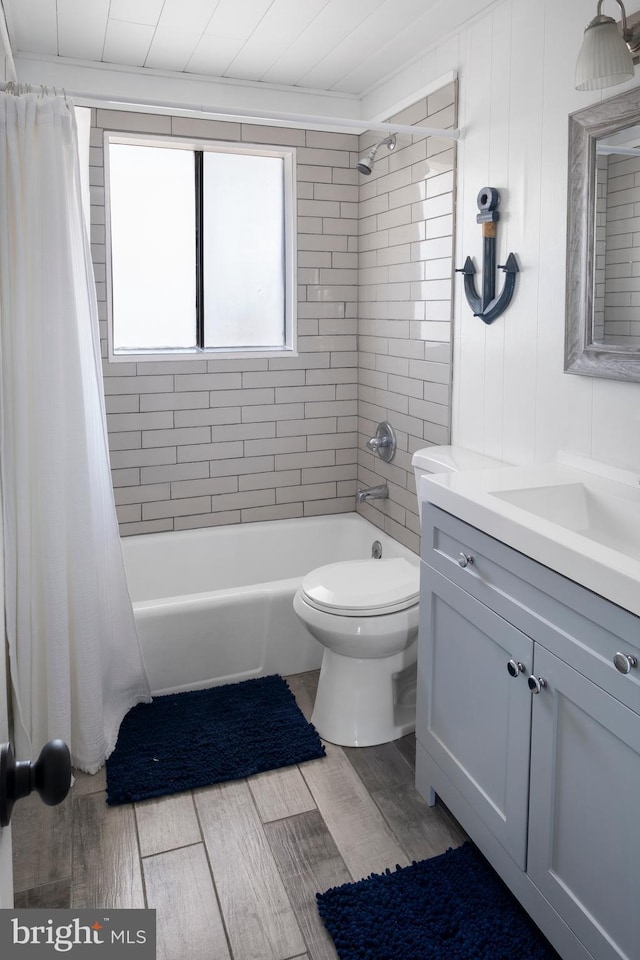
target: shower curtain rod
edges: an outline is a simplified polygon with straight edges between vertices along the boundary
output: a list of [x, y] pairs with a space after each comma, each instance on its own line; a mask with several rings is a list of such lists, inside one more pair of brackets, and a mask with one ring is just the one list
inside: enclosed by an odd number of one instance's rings
[[[408, 134], [414, 136], [434, 136], [445, 139], [460, 140], [462, 136], [460, 129], [445, 129], [426, 126], [401, 124], [366, 120], [271, 111], [246, 110], [231, 108], [210, 107], [200, 104], [169, 103], [155, 100], [140, 100], [134, 101], [129, 98], [97, 94], [89, 95], [65, 89], [61, 92], [82, 106], [91, 106], [96, 103], [105, 104], [112, 104], [117, 107], [129, 106], [150, 108], [168, 113], [173, 111], [202, 114], [214, 118], [229, 120], [253, 121], [259, 124], [289, 124], [310, 127], [334, 127], [364, 131]], [[49, 90], [46, 86], [41, 87], [24, 84], [35, 92]], [[7, 84], [0, 82], [0, 91], [6, 89]]]

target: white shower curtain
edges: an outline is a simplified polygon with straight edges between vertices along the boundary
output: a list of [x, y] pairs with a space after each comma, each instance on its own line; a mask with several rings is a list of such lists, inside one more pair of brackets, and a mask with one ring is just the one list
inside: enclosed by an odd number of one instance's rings
[[151, 697], [124, 573], [108, 460], [95, 286], [82, 210], [74, 108], [63, 96], [0, 94], [0, 461], [4, 523], [5, 577], [5, 619], [13, 700], [16, 752], [21, 759], [36, 756], [44, 742], [57, 736], [69, 743], [74, 766], [94, 773], [113, 749], [121, 720], [130, 707]]

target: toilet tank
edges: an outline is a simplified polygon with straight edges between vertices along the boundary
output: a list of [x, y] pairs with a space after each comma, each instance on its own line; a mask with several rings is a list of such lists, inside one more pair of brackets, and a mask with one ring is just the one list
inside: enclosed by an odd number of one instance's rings
[[414, 453], [412, 460], [416, 482], [416, 489], [420, 519], [422, 510], [422, 502], [420, 496], [420, 480], [424, 475], [480, 469], [489, 469], [504, 466], [506, 462], [454, 445], [435, 445], [427, 448], [420, 449]]

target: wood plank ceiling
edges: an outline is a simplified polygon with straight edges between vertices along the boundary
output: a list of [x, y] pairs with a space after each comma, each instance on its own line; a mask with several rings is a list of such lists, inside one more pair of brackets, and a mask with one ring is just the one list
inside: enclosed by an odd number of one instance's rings
[[150, 69], [314, 89], [361, 96], [491, 4], [494, 0], [3, 0], [14, 56], [29, 54]]

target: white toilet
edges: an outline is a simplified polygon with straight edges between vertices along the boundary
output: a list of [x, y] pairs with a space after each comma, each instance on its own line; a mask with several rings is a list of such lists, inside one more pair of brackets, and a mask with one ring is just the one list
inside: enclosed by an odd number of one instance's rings
[[[419, 559], [383, 558], [339, 562], [320, 567], [305, 576], [294, 598], [294, 610], [314, 637], [325, 647], [312, 720], [321, 738], [336, 744], [348, 746], [368, 746], [392, 741], [414, 730], [419, 586]], [[417, 489], [424, 474], [485, 467], [498, 463], [476, 453], [452, 446], [435, 446], [418, 451], [413, 458]]]

